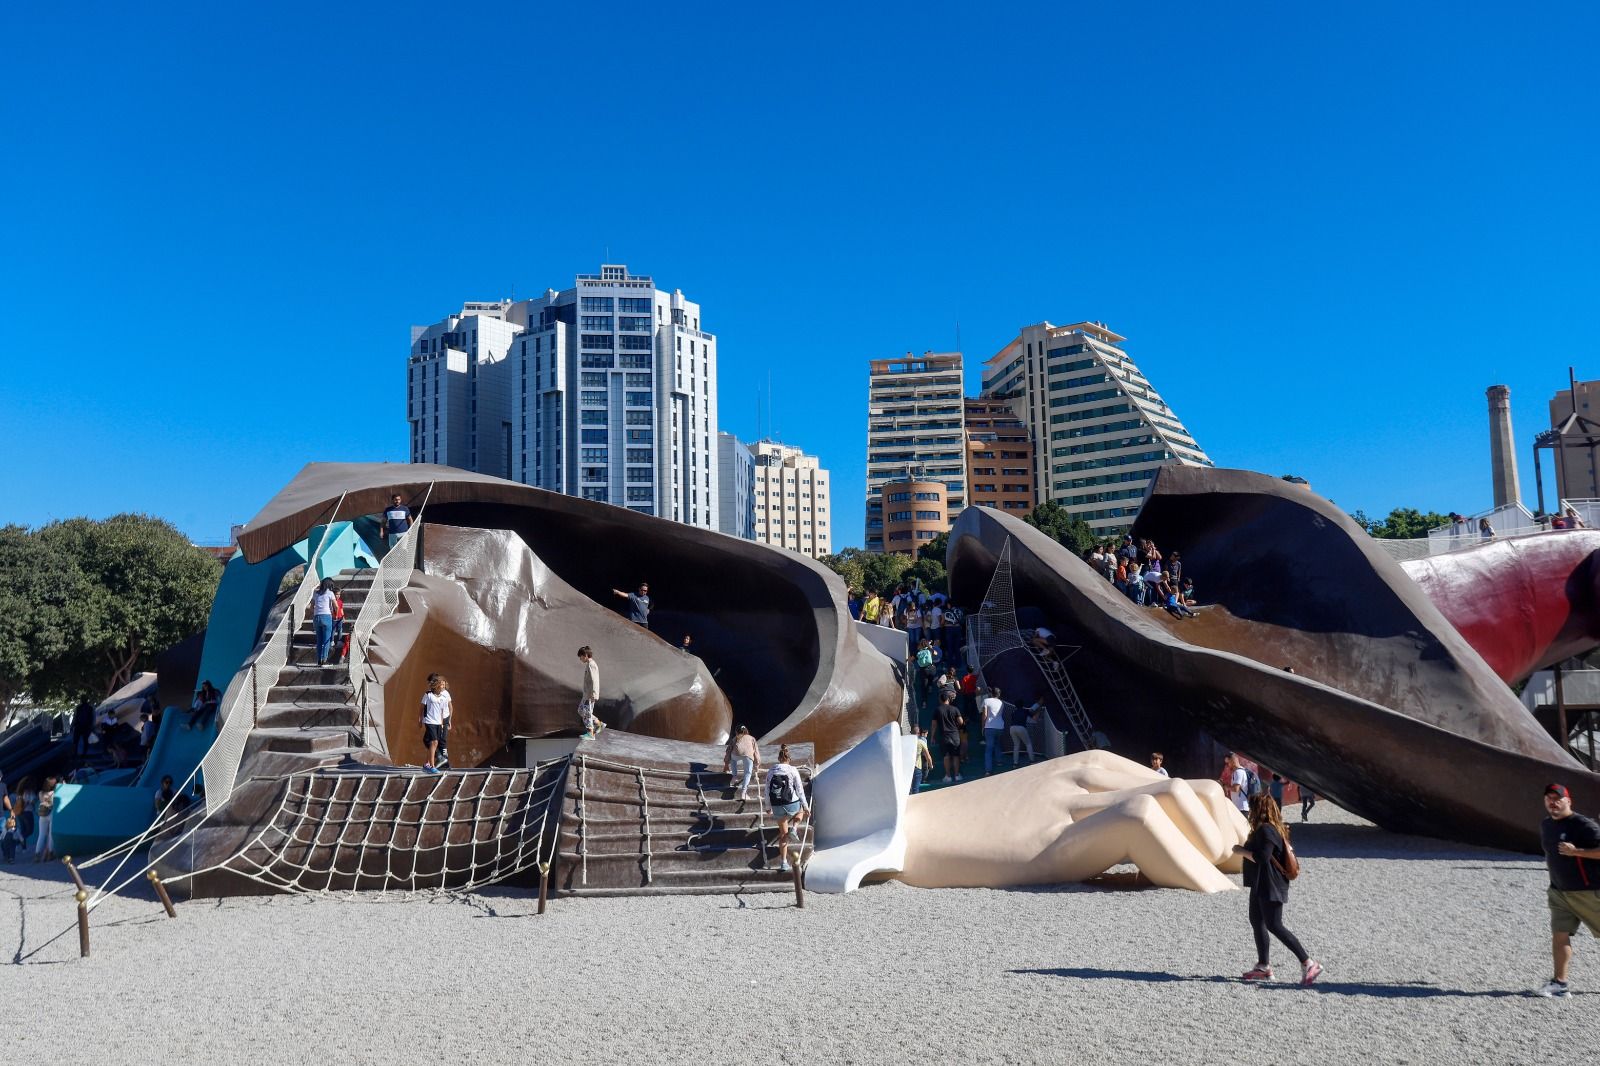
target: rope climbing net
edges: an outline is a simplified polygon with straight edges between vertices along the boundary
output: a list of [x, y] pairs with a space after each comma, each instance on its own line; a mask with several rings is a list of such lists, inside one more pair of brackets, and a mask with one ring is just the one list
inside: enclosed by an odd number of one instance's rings
[[277, 809], [264, 827], [238, 851], [220, 862], [168, 878], [168, 884], [221, 870], [242, 876], [279, 891], [307, 893], [346, 890], [407, 893], [442, 888], [463, 891], [500, 881], [535, 866], [547, 872], [554, 846], [550, 817], [565, 758], [518, 770], [472, 770], [433, 775], [391, 771], [307, 771], [287, 776]]
[[968, 615], [969, 637], [980, 670], [1004, 652], [1027, 647], [1017, 619], [1011, 568], [1011, 540], [1008, 536], [1003, 545], [993, 574], [979, 611]]

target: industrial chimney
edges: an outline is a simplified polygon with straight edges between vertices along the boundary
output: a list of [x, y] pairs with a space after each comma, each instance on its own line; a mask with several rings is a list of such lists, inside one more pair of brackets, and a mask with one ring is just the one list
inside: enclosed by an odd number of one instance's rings
[[1487, 390], [1489, 419], [1492, 480], [1493, 484], [1493, 506], [1497, 509], [1520, 501], [1520, 491], [1514, 449], [1509, 398], [1509, 386], [1492, 384]]

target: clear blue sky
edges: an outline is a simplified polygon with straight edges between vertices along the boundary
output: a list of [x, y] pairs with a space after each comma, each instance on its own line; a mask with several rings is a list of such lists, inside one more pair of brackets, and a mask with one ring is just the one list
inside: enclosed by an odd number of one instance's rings
[[1101, 319], [1130, 338], [1128, 349], [1219, 464], [1302, 475], [1345, 508], [1479, 510], [1490, 503], [1485, 386], [1510, 384], [1526, 498], [1533, 495], [1528, 446], [1568, 368], [1600, 378], [1596, 336], [1600, 172], [1599, 11], [1593, 4], [1194, 4], [902, 5], [386, 5], [359, 12], [344, 5], [12, 5], [0, 18], [10, 49], [0, 74], [0, 307], [6, 326], [0, 384], [0, 521], [28, 523], [136, 509], [168, 518], [196, 539], [221, 540], [308, 460], [405, 460], [404, 365], [411, 324], [435, 321], [463, 302], [564, 286], [607, 255], [698, 301], [720, 342], [722, 428], [754, 437], [757, 395], [771, 374], [779, 435], [822, 456], [835, 475], [835, 545], [860, 544], [868, 358], [964, 345], [974, 392], [978, 367], [1029, 322]]

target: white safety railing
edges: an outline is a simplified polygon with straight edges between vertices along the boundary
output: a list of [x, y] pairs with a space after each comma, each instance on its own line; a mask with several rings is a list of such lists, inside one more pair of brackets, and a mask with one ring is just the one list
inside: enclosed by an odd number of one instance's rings
[[[202, 760], [199, 769], [204, 781], [207, 815], [212, 814], [227, 802], [231, 796], [248, 736], [255, 724], [263, 700], [290, 660], [293, 640], [302, 616], [298, 610], [308, 602], [319, 581], [318, 562], [333, 533], [334, 521], [330, 518], [316, 547], [308, 556], [304, 577], [281, 614], [272, 633], [244, 669], [236, 673], [223, 697], [219, 714], [220, 726], [216, 739]], [[344, 498], [342, 494], [332, 513], [336, 517]]]
[[[376, 678], [369, 668], [369, 648], [372, 632], [379, 623], [393, 614], [398, 605], [400, 591], [408, 584], [417, 565], [422, 516], [432, 489], [431, 483], [407, 532], [389, 549], [375, 570], [372, 585], [351, 626], [348, 662], [349, 678], [357, 705], [362, 744], [367, 744], [369, 693], [369, 685], [376, 685]], [[376, 735], [380, 752], [387, 754], [386, 742], [381, 731]]]

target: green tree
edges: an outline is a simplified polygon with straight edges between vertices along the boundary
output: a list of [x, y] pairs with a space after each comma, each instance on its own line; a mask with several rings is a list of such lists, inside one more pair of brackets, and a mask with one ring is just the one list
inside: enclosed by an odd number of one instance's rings
[[906, 569], [902, 577], [907, 584], [914, 579], [920, 580], [922, 586], [928, 593], [948, 593], [947, 573], [941, 556], [937, 556], [930, 552], [923, 552], [917, 561]]
[[1351, 514], [1352, 519], [1377, 539], [1416, 539], [1425, 538], [1429, 530], [1450, 524], [1450, 515], [1436, 512], [1423, 513], [1414, 508], [1395, 508], [1382, 520], [1370, 518], [1364, 512], [1359, 510]]
[[222, 570], [210, 555], [192, 545], [170, 524], [148, 516], [125, 514], [99, 522], [82, 518], [53, 523], [32, 534], [45, 548], [64, 557], [77, 575], [70, 602], [63, 608], [61, 626], [65, 636], [64, 646], [44, 658], [29, 685], [34, 696], [70, 700], [95, 690], [109, 694], [152, 663], [154, 656], [204, 627]]
[[1080, 555], [1091, 548], [1098, 540], [1093, 531], [1083, 519], [1070, 515], [1063, 506], [1048, 500], [1037, 507], [1022, 520], [1037, 528], [1076, 554]]
[[44, 544], [24, 527], [11, 525], [0, 528], [0, 722], [5, 719], [13, 702], [22, 695], [35, 695], [36, 681], [46, 662], [63, 654], [69, 645], [70, 615], [74, 604], [82, 598], [82, 579], [68, 557]]
[[922, 546], [919, 553], [919, 560], [933, 559], [939, 561], [942, 570], [946, 560], [950, 536], [948, 532], [938, 534]]
[[847, 548], [840, 552], [822, 557], [819, 562], [838, 573], [848, 586], [863, 591], [892, 591], [895, 586], [904, 582], [904, 574], [912, 565], [908, 555], [870, 552], [859, 548]]

